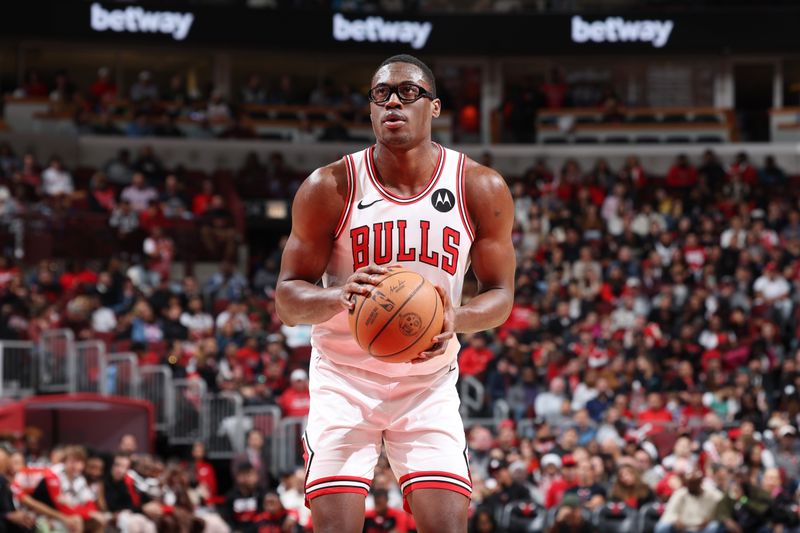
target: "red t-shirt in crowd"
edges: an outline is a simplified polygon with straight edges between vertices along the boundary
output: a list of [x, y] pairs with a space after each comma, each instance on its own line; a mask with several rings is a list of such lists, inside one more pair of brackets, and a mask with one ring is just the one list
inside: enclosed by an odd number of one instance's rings
[[292, 388], [288, 388], [278, 399], [278, 403], [283, 411], [284, 416], [293, 417], [302, 417], [307, 415], [309, 411], [310, 401], [309, 391], [297, 391]]
[[489, 348], [475, 349], [469, 346], [461, 352], [459, 359], [460, 375], [474, 376], [482, 374], [493, 357], [493, 353]]
[[672, 422], [672, 414], [665, 408], [660, 408], [662, 409], [654, 410], [648, 409], [639, 413], [638, 422], [639, 427], [643, 426], [649, 422], [653, 425], [652, 429], [647, 434], [659, 433], [665, 430], [665, 423]]
[[377, 533], [388, 532], [407, 533], [406, 520], [406, 513], [400, 509], [388, 508], [385, 514], [379, 516], [374, 509], [365, 512], [364, 533]]
[[681, 167], [677, 165], [673, 165], [669, 170], [666, 179], [666, 184], [668, 187], [681, 188], [686, 188], [696, 185], [698, 181], [698, 175], [697, 171], [693, 166]]

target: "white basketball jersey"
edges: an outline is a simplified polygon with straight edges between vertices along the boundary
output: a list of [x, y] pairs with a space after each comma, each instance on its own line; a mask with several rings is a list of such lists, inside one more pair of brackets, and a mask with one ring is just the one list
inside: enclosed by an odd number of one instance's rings
[[[460, 305], [464, 277], [470, 262], [470, 250], [474, 235], [463, 196], [465, 155], [436, 144], [440, 154], [435, 170], [428, 183], [420, 193], [412, 197], [401, 197], [387, 190], [378, 180], [373, 157], [375, 146], [345, 157], [348, 180], [348, 199], [336, 230], [332, 254], [323, 279], [324, 286], [340, 286], [356, 269], [369, 265], [399, 265], [419, 273], [428, 280], [446, 290], [454, 307]], [[381, 362], [360, 348], [350, 333], [347, 314], [344, 310], [326, 322], [315, 325], [312, 330], [312, 345], [319, 353], [335, 362], [392, 377], [431, 374], [455, 360], [460, 349], [456, 337], [449, 341], [446, 353], [421, 364]]]

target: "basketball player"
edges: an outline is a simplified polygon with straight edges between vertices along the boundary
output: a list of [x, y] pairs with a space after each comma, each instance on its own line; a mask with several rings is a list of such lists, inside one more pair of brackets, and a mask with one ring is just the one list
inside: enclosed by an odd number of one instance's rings
[[[393, 471], [403, 491], [405, 507], [412, 512], [420, 533], [465, 532], [471, 486], [456, 384], [459, 345], [453, 333], [482, 331], [502, 324], [512, 307], [515, 260], [511, 237], [514, 204], [502, 176], [459, 153], [432, 142], [431, 123], [441, 109], [432, 72], [422, 61], [404, 54], [385, 60], [374, 74], [369, 94], [371, 118], [377, 144], [313, 172], [298, 190], [292, 209], [293, 229], [285, 247], [277, 289], [277, 311], [286, 324], [313, 323], [310, 377], [310, 411], [304, 441], [306, 456], [306, 495], [316, 532], [355, 533], [363, 530], [364, 504], [383, 442]], [[350, 334], [347, 315], [353, 294], [366, 295], [394, 263], [415, 271], [436, 285], [445, 307], [444, 329], [431, 348], [409, 363], [385, 363], [362, 351]], [[463, 280], [470, 263], [480, 285], [480, 293], [464, 305], [460, 305]]]

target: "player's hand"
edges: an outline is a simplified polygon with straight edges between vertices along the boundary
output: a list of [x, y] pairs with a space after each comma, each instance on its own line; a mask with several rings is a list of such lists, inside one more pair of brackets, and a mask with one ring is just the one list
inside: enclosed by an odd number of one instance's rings
[[28, 529], [33, 529], [36, 524], [36, 519], [34, 515], [25, 511], [14, 511], [6, 514], [5, 516], [7, 520], [23, 528]]
[[84, 529], [83, 521], [81, 517], [77, 515], [71, 515], [64, 518], [63, 523], [70, 533], [82, 533]]
[[420, 356], [412, 360], [411, 363], [415, 364], [424, 362], [434, 357], [439, 356], [445, 353], [448, 342], [454, 336], [455, 314], [450, 298], [442, 287], [436, 285], [436, 289], [443, 302], [444, 308], [444, 315], [443, 328], [441, 333], [434, 337], [434, 344], [426, 351], [421, 353]]
[[372, 265], [368, 265], [357, 270], [347, 279], [341, 289], [339, 300], [342, 306], [348, 311], [354, 309], [355, 303], [351, 296], [355, 295], [368, 295], [372, 288], [380, 283], [382, 276], [389, 272], [389, 268]]

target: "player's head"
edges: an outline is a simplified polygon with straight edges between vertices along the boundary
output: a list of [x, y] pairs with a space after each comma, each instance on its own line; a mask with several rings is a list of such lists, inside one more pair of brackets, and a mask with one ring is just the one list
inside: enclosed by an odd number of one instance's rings
[[370, 93], [370, 112], [374, 132], [379, 143], [399, 147], [413, 147], [430, 139], [432, 119], [439, 116], [441, 109], [441, 102], [436, 96], [436, 87], [434, 75], [427, 65], [413, 56], [403, 54], [390, 57], [379, 66], [372, 77]]

